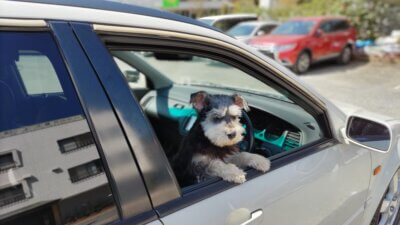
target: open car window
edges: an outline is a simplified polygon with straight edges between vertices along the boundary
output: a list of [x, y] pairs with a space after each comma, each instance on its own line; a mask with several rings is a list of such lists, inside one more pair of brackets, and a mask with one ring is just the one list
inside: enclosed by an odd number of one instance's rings
[[[198, 116], [196, 111], [190, 103], [190, 95], [196, 92], [204, 91], [210, 94], [219, 94], [228, 95], [239, 94], [248, 102], [250, 109], [248, 115], [254, 128], [254, 143], [253, 152], [273, 160], [298, 150], [303, 146], [317, 141], [323, 138], [321, 129], [316, 119], [293, 100], [290, 94], [283, 89], [278, 89], [261, 81], [239, 68], [211, 57], [185, 53], [181, 54], [151, 51], [113, 50], [112, 55], [118, 58], [144, 74], [152, 85], [148, 91], [142, 98], [138, 99], [144, 112], [149, 119], [166, 155], [171, 163], [183, 141], [194, 125]], [[241, 151], [245, 151], [249, 144], [245, 137], [239, 144]], [[160, 84], [160, 80], [165, 81]]]

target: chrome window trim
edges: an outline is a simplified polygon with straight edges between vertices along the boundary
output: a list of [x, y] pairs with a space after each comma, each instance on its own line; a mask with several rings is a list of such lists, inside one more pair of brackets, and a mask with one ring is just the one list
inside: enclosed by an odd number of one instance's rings
[[229, 43], [223, 41], [208, 37], [196, 35], [163, 30], [151, 29], [144, 28], [130, 27], [119, 26], [98, 24], [93, 24], [93, 29], [98, 32], [124, 33], [131, 34], [152, 35], [166, 37], [171, 37], [198, 41], [221, 46], [228, 49], [239, 52], [255, 61], [260, 64], [264, 66], [276, 74], [287, 83], [302, 93], [308, 98], [318, 105], [320, 108], [324, 109], [326, 108], [325, 103], [313, 94], [307, 90], [298, 86], [293, 79], [286, 75], [282, 72], [266, 61], [259, 57], [244, 49]]
[[0, 18], [0, 26], [15, 27], [48, 27], [48, 26], [45, 20], [31, 19], [33, 20], [27, 19], [16, 19]]

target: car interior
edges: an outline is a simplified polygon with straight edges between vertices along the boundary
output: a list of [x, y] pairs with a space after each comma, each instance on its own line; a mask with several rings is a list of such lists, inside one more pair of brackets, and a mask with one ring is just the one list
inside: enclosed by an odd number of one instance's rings
[[[247, 114], [252, 127], [252, 141], [245, 133], [245, 138], [239, 145], [242, 151], [248, 151], [262, 155], [272, 160], [284, 156], [306, 144], [317, 140], [322, 137], [321, 131], [314, 117], [287, 97], [274, 90], [267, 92], [260, 91], [264, 85], [265, 89], [271, 88], [241, 71], [238, 76], [246, 76], [238, 83], [253, 79], [258, 83], [250, 83], [248, 88], [230, 86], [228, 80], [237, 78], [233, 72], [231, 65], [209, 58], [194, 55], [159, 52], [150, 52], [119, 50], [111, 50], [113, 57], [146, 115], [149, 119], [167, 157], [171, 159], [178, 150], [183, 138], [187, 135], [197, 118], [197, 114], [189, 102], [191, 94], [201, 90], [211, 94], [239, 94], [247, 100], [250, 110]], [[224, 72], [218, 79], [212, 78], [214, 72]], [[147, 82], [142, 82], [143, 86], [137, 84], [143, 78]], [[190, 72], [193, 79], [184, 76]], [[242, 121], [243, 126], [248, 126], [247, 121]], [[259, 88], [254, 87], [259, 84]], [[221, 82], [217, 83], [219, 78]]]

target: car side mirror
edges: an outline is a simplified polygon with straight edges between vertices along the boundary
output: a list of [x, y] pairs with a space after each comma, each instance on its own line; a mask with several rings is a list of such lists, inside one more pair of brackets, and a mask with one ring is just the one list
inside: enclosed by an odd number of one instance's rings
[[257, 30], [256, 36], [261, 36], [266, 34], [266, 32], [261, 30], [259, 30], [258, 32]]
[[318, 38], [322, 36], [323, 36], [323, 31], [321, 29], [317, 29], [314, 34], [314, 36]]
[[125, 69], [124, 74], [128, 82], [132, 82], [134, 83], [138, 82], [140, 76], [140, 72], [136, 70], [126, 70]]
[[391, 134], [390, 129], [387, 125], [367, 119], [355, 116], [351, 116], [348, 120], [346, 130], [345, 138], [349, 141], [353, 143], [369, 149], [381, 152], [386, 152], [389, 150], [391, 141]]

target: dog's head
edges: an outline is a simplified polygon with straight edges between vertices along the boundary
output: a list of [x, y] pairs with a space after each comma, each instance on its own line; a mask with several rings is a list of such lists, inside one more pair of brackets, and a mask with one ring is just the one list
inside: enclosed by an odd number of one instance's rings
[[204, 134], [214, 145], [221, 147], [234, 145], [243, 140], [244, 126], [239, 122], [242, 115], [242, 110], [248, 111], [249, 108], [244, 98], [236, 94], [232, 95], [211, 95], [203, 91], [192, 94], [190, 102], [197, 111], [200, 119]]

